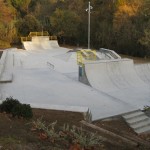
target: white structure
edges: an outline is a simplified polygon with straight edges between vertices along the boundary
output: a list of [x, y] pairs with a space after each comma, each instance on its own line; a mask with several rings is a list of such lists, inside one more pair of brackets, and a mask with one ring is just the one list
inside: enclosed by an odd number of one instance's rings
[[[121, 114], [141, 108], [145, 105], [150, 105], [150, 95], [149, 84], [144, 83], [144, 82], [136, 73], [132, 60], [123, 60], [119, 59], [115, 60], [107, 60], [92, 62], [91, 63], [85, 62], [85, 68], [88, 79], [92, 87], [83, 84], [77, 81], [78, 75], [78, 67], [76, 57], [76, 53], [72, 52], [68, 49], [59, 47], [59, 46], [56, 40], [50, 41], [45, 37], [40, 36], [38, 37], [33, 37], [33, 41], [27, 41], [23, 43], [26, 50], [18, 49], [9, 49], [4, 51], [1, 61], [1, 77], [7, 77], [5, 76], [13, 74], [13, 78], [4, 81], [9, 83], [0, 83], [0, 91], [1, 101], [7, 97], [12, 96], [22, 102], [31, 104], [32, 107], [49, 109], [53, 109], [75, 111], [83, 112], [90, 111], [92, 114], [92, 119], [95, 120]], [[99, 58], [101, 58], [99, 53]]]

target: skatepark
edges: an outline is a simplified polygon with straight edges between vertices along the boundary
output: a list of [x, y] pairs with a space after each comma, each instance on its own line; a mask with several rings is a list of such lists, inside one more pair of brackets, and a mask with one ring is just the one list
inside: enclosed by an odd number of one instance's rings
[[[122, 58], [113, 51], [103, 49], [99, 51], [84, 50], [79, 48], [77, 53], [73, 50], [59, 46], [56, 38], [50, 37], [47, 35], [42, 35], [38, 36], [32, 35], [29, 40], [22, 40], [23, 45], [23, 49], [12, 48], [4, 51], [1, 57], [0, 64], [0, 102], [11, 96], [17, 99], [23, 103], [28, 103], [34, 108], [39, 108], [60, 110], [80, 112], [84, 112], [86, 120], [97, 120], [114, 116], [127, 114], [141, 110], [146, 106], [150, 106], [150, 63], [144, 64], [139, 64], [135, 65], [132, 59]], [[150, 119], [148, 120], [146, 128], [149, 130]], [[87, 81], [87, 84], [84, 84], [84, 80], [82, 83], [82, 79]], [[81, 54], [79, 59], [78, 51]], [[91, 53], [93, 57], [90, 57]]]

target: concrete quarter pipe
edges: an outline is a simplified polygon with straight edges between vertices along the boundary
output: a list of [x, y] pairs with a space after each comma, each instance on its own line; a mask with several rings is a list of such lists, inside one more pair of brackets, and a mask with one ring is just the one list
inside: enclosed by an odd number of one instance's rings
[[120, 59], [118, 60], [110, 60], [100, 61], [90, 62], [85, 63], [85, 69], [86, 75], [91, 86], [96, 89], [100, 91], [102, 91], [116, 98], [120, 99], [120, 101], [123, 101], [128, 103], [133, 106], [143, 109], [144, 105], [150, 105], [150, 87], [148, 82], [146, 83], [139, 77], [136, 71], [132, 60], [128, 59]]

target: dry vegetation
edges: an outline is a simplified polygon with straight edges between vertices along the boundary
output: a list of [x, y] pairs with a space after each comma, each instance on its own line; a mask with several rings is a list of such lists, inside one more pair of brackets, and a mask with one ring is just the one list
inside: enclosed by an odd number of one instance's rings
[[[48, 110], [37, 109], [33, 109], [33, 112], [34, 116], [32, 120], [26, 120], [14, 118], [4, 113], [0, 113], [0, 142], [1, 150], [35, 150], [64, 150], [69, 149], [69, 147], [62, 145], [62, 147], [61, 147], [60, 143], [54, 143], [54, 144], [49, 141], [39, 137], [39, 131], [32, 131], [33, 127], [33, 126], [32, 122], [36, 120], [42, 116], [42, 120], [44, 120], [46, 125], [47, 125], [57, 120], [56, 130], [57, 129], [61, 127], [65, 124], [69, 124], [70, 128], [73, 124], [77, 127], [81, 127], [81, 124], [84, 130], [90, 133], [95, 133], [96, 131], [98, 135], [101, 139], [101, 143], [96, 147], [92, 149], [98, 150], [102, 149], [103, 150], [113, 150], [120, 149], [118, 150], [130, 149], [134, 150], [133, 149], [147, 150], [150, 148], [148, 147], [150, 140], [150, 135], [146, 134], [138, 136], [132, 131], [124, 121], [122, 118], [118, 117], [114, 119], [93, 122], [93, 125], [96, 125], [96, 128], [100, 126], [100, 130], [94, 128], [84, 124], [79, 121], [83, 120], [83, 115], [80, 113], [62, 111]], [[121, 138], [119, 137], [123, 137], [127, 139], [127, 141]], [[106, 130], [108, 132], [104, 132], [102, 129]], [[73, 149], [76, 150], [78, 149]]]

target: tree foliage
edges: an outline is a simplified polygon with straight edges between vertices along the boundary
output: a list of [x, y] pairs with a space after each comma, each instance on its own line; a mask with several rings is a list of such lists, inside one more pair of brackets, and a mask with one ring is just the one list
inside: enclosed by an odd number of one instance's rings
[[57, 8], [50, 18], [52, 27], [55, 31], [56, 34], [61, 35], [68, 36], [73, 37], [71, 36], [76, 36], [76, 33], [79, 31], [77, 31], [79, 23], [80, 23], [80, 19], [74, 12], [67, 10], [62, 10]]
[[11, 0], [11, 2], [12, 6], [18, 10], [21, 14], [28, 14], [29, 9], [29, 5], [31, 1], [32, 0]]
[[139, 41], [141, 45], [142, 45], [146, 48], [147, 52], [146, 50], [148, 56], [150, 56], [150, 0], [145, 0], [145, 4], [144, 2], [142, 9], [141, 7], [140, 16], [140, 21], [144, 23], [143, 24], [141, 28], [141, 36], [139, 37]]
[[[88, 0], [23, 0], [0, 0], [0, 40], [6, 41], [15, 42], [15, 38], [13, 37], [20, 36], [27, 36], [30, 31], [39, 31], [43, 30], [47, 31], [51, 34], [54, 35], [54, 34], [64, 39], [65, 42], [69, 44], [78, 44], [82, 46], [87, 46], [88, 14], [85, 10], [88, 8]], [[92, 48], [98, 48], [103, 47], [116, 50], [121, 53], [137, 56], [142, 56], [149, 55], [150, 47], [149, 41], [150, 27], [150, 0], [91, 0], [91, 5], [94, 7], [91, 11], [91, 44]]]
[[18, 33], [20, 36], [25, 36], [29, 34], [31, 32], [37, 31], [41, 31], [42, 29], [40, 24], [38, 20], [32, 15], [26, 15], [23, 19], [19, 20], [16, 24], [17, 25]]
[[4, 47], [2, 46], [9, 47], [9, 45], [10, 47], [9, 42], [11, 42], [13, 38], [13, 36], [15, 33], [14, 21], [13, 21], [15, 17], [16, 12], [14, 8], [8, 3], [4, 1], [0, 1], [0, 47]]

